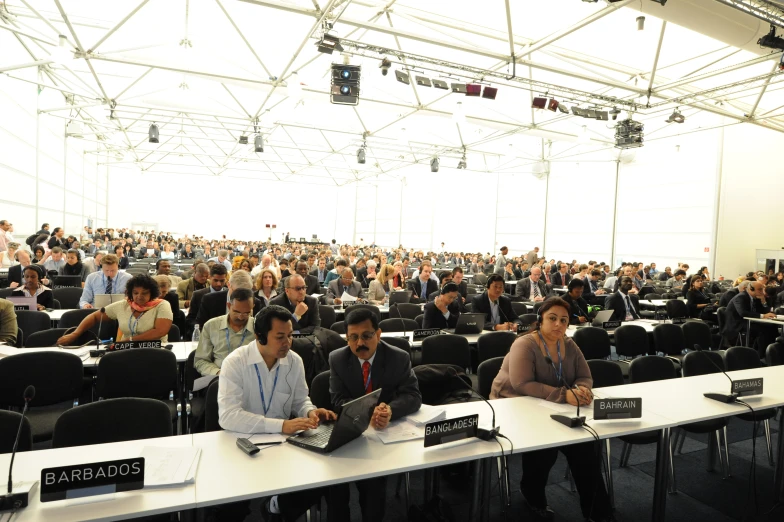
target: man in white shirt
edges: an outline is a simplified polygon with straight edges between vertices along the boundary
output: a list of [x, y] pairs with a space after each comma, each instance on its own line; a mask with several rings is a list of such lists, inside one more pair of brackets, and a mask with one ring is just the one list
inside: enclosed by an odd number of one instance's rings
[[[302, 430], [315, 429], [321, 420], [337, 420], [336, 414], [329, 410], [315, 407], [309, 399], [303, 362], [299, 355], [291, 351], [293, 329], [290, 312], [281, 306], [269, 305], [256, 316], [254, 324], [255, 341], [234, 350], [222, 363], [218, 396], [219, 422], [222, 428], [244, 434], [267, 433], [279, 433], [290, 435]], [[320, 501], [323, 492], [317, 489], [301, 491], [273, 497], [262, 507], [265, 511], [265, 520], [274, 520], [278, 514], [278, 520], [294, 521], [313, 504]], [[221, 513], [217, 520], [227, 520], [226, 513]], [[231, 507], [232, 516], [237, 510], [235, 505]]]

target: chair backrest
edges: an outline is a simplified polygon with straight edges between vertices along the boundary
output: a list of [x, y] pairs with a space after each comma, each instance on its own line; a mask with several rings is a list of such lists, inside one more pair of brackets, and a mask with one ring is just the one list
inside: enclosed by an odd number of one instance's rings
[[331, 410], [333, 409], [330, 393], [329, 386], [330, 371], [328, 370], [318, 374], [313, 380], [310, 386], [310, 397], [313, 404], [318, 408], [325, 408]]
[[423, 328], [423, 326], [424, 314], [420, 314], [416, 316], [414, 320], [415, 320], [417, 324], [419, 329]]
[[13, 288], [3, 288], [1, 289], [0, 290], [0, 298], [6, 298], [11, 296], [14, 290]]
[[73, 408], [60, 415], [55, 424], [52, 439], [52, 447], [57, 448], [125, 441], [168, 436], [172, 436], [172, 423], [169, 408], [166, 404], [158, 400], [141, 398], [118, 398], [95, 402]]
[[712, 337], [710, 328], [706, 323], [699, 321], [689, 321], [682, 324], [681, 326], [683, 334], [684, 346], [689, 349], [696, 349], [694, 345], [699, 345], [700, 349], [707, 350], [711, 349], [712, 343]]
[[668, 300], [665, 304], [667, 315], [671, 318], [685, 318], [689, 317], [689, 311], [686, 303], [680, 300], [675, 299], [671, 300]]
[[219, 423], [219, 410], [217, 401], [219, 388], [219, 379], [216, 379], [208, 386], [205, 401], [205, 432], [220, 431], [223, 430]]
[[595, 388], [615, 386], [624, 384], [623, 374], [620, 366], [616, 362], [598, 359], [586, 361], [589, 367], [593, 381], [593, 387]]
[[396, 318], [383, 319], [379, 324], [379, 328], [384, 332], [411, 332], [419, 327], [418, 323], [414, 319], [404, 318]]
[[383, 337], [382, 340], [388, 344], [395, 347], [399, 348], [403, 350], [411, 356], [411, 351], [412, 349], [411, 344], [407, 338], [401, 337]]
[[195, 360], [196, 350], [194, 350], [189, 353], [184, 369], [183, 382], [184, 380], [184, 389], [187, 396], [193, 389], [195, 380], [201, 376], [194, 366]]
[[525, 313], [519, 316], [522, 324], [525, 325], [529, 325], [534, 324], [537, 320], [538, 315], [531, 313]]
[[543, 304], [543, 301], [539, 301], [534, 304], [533, 310], [533, 314], [536, 315], [537, 315], [539, 310]]
[[725, 364], [721, 354], [717, 352], [707, 351], [694, 351], [686, 354], [682, 361], [682, 373], [683, 377], [688, 377], [708, 374], [719, 373], [725, 368]]
[[97, 392], [99, 397], [106, 399], [110, 398], [133, 397], [149, 398], [163, 400], [168, 400], [172, 390], [177, 397], [177, 366], [176, 357], [173, 352], [165, 349], [151, 348], [140, 348], [109, 353], [103, 356], [98, 365]]
[[335, 310], [332, 306], [326, 305], [319, 305], [319, 314], [321, 321], [321, 328], [330, 328], [336, 321], [336, 315]]
[[737, 346], [726, 349], [725, 356], [726, 370], [731, 371], [758, 368], [764, 366], [756, 349], [742, 346]]
[[79, 309], [79, 300], [82, 296], [83, 290], [82, 288], [72, 287], [62, 287], [53, 289], [53, 297], [58, 300], [59, 300], [63, 309]]
[[477, 273], [479, 274], [475, 274], [473, 280], [476, 285], [483, 286], [487, 283], [487, 275], [483, 273]]
[[585, 327], [577, 330], [573, 337], [573, 341], [577, 344], [586, 360], [595, 359], [605, 359], [611, 355], [611, 348], [609, 335], [605, 329], [594, 327]]
[[676, 377], [676, 369], [672, 360], [666, 357], [654, 356], [647, 356], [634, 359], [631, 363], [629, 369], [629, 383], [636, 383], [671, 379]]
[[647, 332], [644, 328], [638, 325], [628, 324], [624, 324], [616, 329], [614, 333], [614, 342], [618, 356], [634, 357], [648, 353], [650, 348]]
[[10, 406], [20, 408], [24, 405], [23, 393], [28, 385], [34, 386], [36, 391], [34, 399], [29, 403], [32, 408], [79, 400], [83, 379], [83, 361], [76, 355], [62, 351], [39, 350], [39, 351], [22, 353], [0, 358], [0, 409]]
[[723, 306], [718, 308], [716, 312], [717, 314], [717, 320], [719, 329], [723, 331], [724, 327], [724, 325], [726, 322], [726, 307]]
[[94, 309], [75, 309], [64, 312], [57, 325], [61, 328], [68, 328], [77, 326], [89, 315], [97, 311]]
[[15, 347], [17, 348], [21, 348], [23, 347], [24, 339], [24, 333], [22, 329], [18, 327], [17, 328], [17, 334]]
[[399, 303], [389, 310], [389, 317], [392, 318], [400, 317], [414, 320], [418, 315], [422, 314], [422, 310], [420, 305], [415, 303]]
[[516, 338], [516, 333], [505, 331], [498, 331], [496, 332], [488, 332], [478, 337], [477, 344], [478, 360], [480, 363], [487, 360], [498, 357], [504, 358], [509, 351], [512, 344]]
[[425, 338], [422, 343], [422, 355], [421, 364], [453, 364], [465, 369], [471, 366], [470, 348], [467, 339], [459, 335], [446, 334], [442, 335], [437, 335]]
[[62, 309], [62, 306], [59, 300], [55, 299], [53, 299], [52, 302], [52, 308], [53, 310], [57, 310]]
[[180, 330], [178, 326], [173, 323], [170, 327], [167, 338], [169, 343], [177, 342], [181, 342], [181, 335]]
[[513, 311], [520, 317], [527, 314], [528, 308], [526, 304], [521, 302], [514, 302], [514, 301], [511, 303]]
[[25, 418], [19, 413], [11, 411], [0, 410], [0, 454], [12, 452], [17, 433], [20, 429], [20, 422], [22, 422], [17, 449], [18, 452], [31, 451], [33, 445], [31, 428], [29, 420]]
[[686, 346], [683, 331], [680, 325], [668, 324], [661, 324], [654, 327], [653, 332], [655, 350], [662, 352], [667, 355], [680, 355]]
[[337, 321], [330, 326], [330, 330], [331, 330], [339, 334], [346, 334], [346, 326], [345, 321]]
[[[54, 328], [48, 330], [32, 333], [27, 339], [25, 347], [28, 348], [51, 347], [55, 346], [58, 339], [66, 333], [67, 329], [65, 328]], [[96, 344], [93, 335], [89, 332], [84, 332], [74, 344], [75, 345]]]
[[45, 312], [25, 310], [17, 311], [16, 312], [18, 327], [22, 329], [23, 333], [23, 343], [26, 343], [28, 337], [33, 333], [50, 329], [51, 327], [51, 320]]
[[504, 357], [495, 357], [481, 362], [477, 369], [479, 393], [488, 400], [489, 398], [493, 382], [499, 371], [504, 361]]
[[773, 366], [784, 365], [784, 344], [778, 341], [767, 346], [766, 352], [766, 362], [768, 366]]
[[657, 300], [662, 298], [662, 294], [654, 292], [650, 292], [644, 296], [650, 301], [651, 300]]
[[373, 305], [365, 304], [356, 304], [348, 307], [344, 310], [344, 317], [347, 317], [350, 312], [354, 310], [361, 309], [366, 309], [372, 311], [376, 316], [378, 322], [382, 319], [380, 310], [377, 306]]

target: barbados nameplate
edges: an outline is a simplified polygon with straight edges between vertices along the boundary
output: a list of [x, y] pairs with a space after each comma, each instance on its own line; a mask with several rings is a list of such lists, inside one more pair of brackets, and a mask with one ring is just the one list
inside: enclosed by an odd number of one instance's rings
[[40, 483], [40, 502], [46, 502], [85, 497], [141, 489], [144, 485], [144, 464], [145, 458], [136, 458], [65, 466], [42, 469]]

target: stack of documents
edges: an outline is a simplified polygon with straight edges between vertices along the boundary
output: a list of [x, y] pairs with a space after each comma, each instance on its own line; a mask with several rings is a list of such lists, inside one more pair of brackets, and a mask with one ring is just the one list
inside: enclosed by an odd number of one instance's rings
[[433, 406], [423, 405], [418, 411], [396, 421], [392, 422], [383, 430], [375, 430], [375, 433], [379, 440], [385, 444], [414, 440], [424, 438], [425, 424], [432, 422], [446, 419], [446, 409]]
[[144, 487], [176, 485], [193, 483], [201, 452], [200, 448], [182, 447], [155, 447], [147, 446], [142, 449], [140, 456], [145, 459], [145, 470]]

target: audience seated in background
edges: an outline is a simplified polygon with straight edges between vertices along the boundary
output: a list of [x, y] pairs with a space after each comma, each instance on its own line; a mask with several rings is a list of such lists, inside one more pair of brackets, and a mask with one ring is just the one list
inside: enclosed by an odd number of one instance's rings
[[54, 300], [52, 291], [41, 283], [43, 276], [43, 270], [40, 266], [31, 264], [25, 267], [23, 271], [23, 285], [12, 292], [12, 297], [35, 297], [37, 304], [37, 310], [42, 311], [48, 308], [50, 309], [54, 306], [53, 302]]
[[120, 294], [125, 292], [126, 286], [131, 277], [129, 273], [120, 271], [117, 257], [112, 254], [108, 254], [101, 257], [101, 270], [90, 274], [86, 279], [82, 295], [79, 301], [80, 308], [94, 308], [94, 303], [95, 295], [102, 294]]
[[219, 375], [222, 363], [231, 352], [246, 345], [248, 341], [254, 339], [254, 302], [252, 290], [244, 289], [236, 289], [232, 294], [227, 305], [228, 313], [224, 316], [215, 317], [207, 321], [201, 334], [194, 361], [194, 367], [202, 375]]
[[484, 330], [500, 330], [517, 331], [517, 323], [519, 323], [519, 318], [512, 308], [510, 299], [503, 294], [504, 290], [504, 284], [503, 277], [498, 274], [493, 274], [488, 277], [486, 289], [483, 293], [474, 297], [472, 301], [472, 308], [474, 312], [486, 314]]
[[278, 295], [278, 281], [275, 271], [270, 268], [263, 269], [257, 276], [254, 287], [256, 291], [256, 295], [261, 302], [262, 308], [268, 306], [271, 300]]
[[303, 279], [298, 273], [287, 278], [284, 293], [274, 298], [270, 301], [270, 305], [277, 305], [282, 307], [289, 311], [292, 315], [293, 321], [293, 326], [296, 332], [307, 334], [312, 334], [316, 328], [321, 325], [318, 303], [316, 299], [305, 294], [307, 288]]
[[210, 272], [208, 266], [204, 263], [198, 263], [194, 268], [192, 277], [181, 281], [177, 285], [177, 293], [180, 308], [189, 308], [192, 296], [194, 292], [207, 287]]
[[341, 278], [331, 281], [327, 287], [326, 298], [327, 304], [342, 304], [342, 297], [346, 294], [357, 299], [364, 299], [365, 295], [360, 283], [354, 280], [354, 274], [350, 268], [346, 267], [341, 271]]

